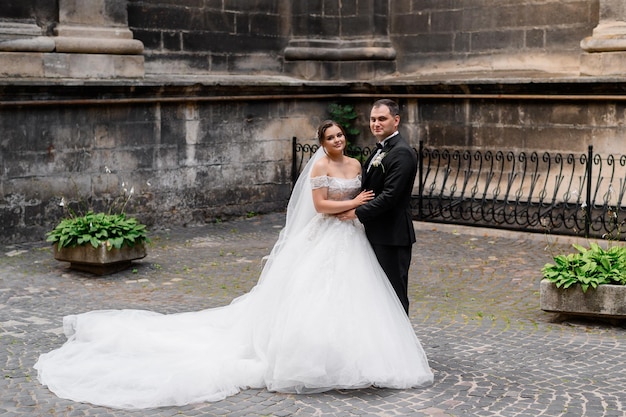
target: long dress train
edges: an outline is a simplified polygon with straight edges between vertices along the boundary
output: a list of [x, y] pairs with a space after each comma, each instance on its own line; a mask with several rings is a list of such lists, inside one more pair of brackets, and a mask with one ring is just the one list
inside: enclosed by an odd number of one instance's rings
[[[342, 222], [331, 216], [315, 214], [302, 226], [288, 222], [289, 238], [277, 242], [256, 286], [227, 306], [200, 311], [165, 315], [141, 310], [102, 310], [64, 317], [63, 322], [68, 341], [59, 348], [41, 356], [35, 366], [40, 381], [59, 397], [117, 408], [137, 409], [220, 400], [245, 388], [266, 388], [273, 391], [298, 393], [319, 392], [339, 388], [360, 388], [370, 386], [397, 388], [421, 387], [432, 383], [433, 377], [426, 356], [409, 320], [379, 264], [358, 221]], [[348, 179], [320, 177], [311, 179], [312, 186], [328, 186], [330, 199], [352, 198], [360, 190], [360, 178]]]

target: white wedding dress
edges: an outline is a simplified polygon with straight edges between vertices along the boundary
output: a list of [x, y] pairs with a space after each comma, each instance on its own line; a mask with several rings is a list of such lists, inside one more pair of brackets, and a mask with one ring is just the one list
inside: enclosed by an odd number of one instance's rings
[[227, 306], [200, 311], [166, 315], [140, 310], [102, 310], [64, 317], [63, 324], [68, 340], [62, 347], [41, 356], [35, 366], [40, 381], [59, 397], [117, 408], [148, 408], [220, 400], [248, 387], [283, 392], [304, 393], [373, 386], [402, 389], [429, 385], [434, 380], [426, 356], [408, 318], [377, 261], [365, 235], [362, 225], [357, 221], [342, 222], [331, 216], [311, 213], [312, 202], [310, 187], [328, 186], [329, 199], [351, 199], [360, 191], [360, 178], [348, 179], [321, 177], [310, 179], [306, 177], [298, 182], [299, 201], [292, 197], [287, 213], [287, 224], [273, 250], [256, 286]]

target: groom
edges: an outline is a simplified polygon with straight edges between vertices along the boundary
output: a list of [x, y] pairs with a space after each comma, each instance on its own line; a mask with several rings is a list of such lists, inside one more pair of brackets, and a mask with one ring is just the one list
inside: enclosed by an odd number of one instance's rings
[[414, 150], [399, 133], [398, 128], [400, 120], [399, 107], [393, 100], [383, 99], [374, 102], [370, 115], [370, 128], [377, 141], [377, 151], [373, 153], [363, 166], [363, 174], [362, 189], [375, 191], [375, 198], [369, 202], [341, 215], [340, 219], [352, 219], [357, 218], [363, 223], [366, 233], [381, 266], [387, 276], [407, 314], [409, 310], [408, 289], [408, 272], [411, 260], [412, 244], [416, 241], [410, 207], [410, 201], [417, 168], [417, 157]]

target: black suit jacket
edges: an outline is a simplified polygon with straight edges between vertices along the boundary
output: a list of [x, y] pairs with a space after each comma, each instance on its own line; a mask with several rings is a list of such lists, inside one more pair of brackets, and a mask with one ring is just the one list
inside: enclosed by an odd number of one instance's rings
[[356, 208], [356, 215], [363, 224], [369, 241], [373, 244], [400, 246], [411, 246], [415, 241], [415, 234], [411, 216], [410, 201], [417, 170], [417, 156], [415, 151], [400, 134], [387, 140], [382, 152], [386, 153], [378, 167], [373, 166], [367, 171], [370, 161], [375, 154], [371, 155], [363, 166], [363, 172], [362, 189], [375, 191], [375, 198], [366, 204]]

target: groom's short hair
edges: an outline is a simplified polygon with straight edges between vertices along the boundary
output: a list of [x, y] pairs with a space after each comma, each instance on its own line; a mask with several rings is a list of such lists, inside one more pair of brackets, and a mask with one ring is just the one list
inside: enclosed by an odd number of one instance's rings
[[392, 116], [398, 116], [400, 113], [399, 105], [394, 101], [389, 99], [379, 99], [374, 103], [372, 107], [375, 108], [382, 106], [382, 105], [387, 106]]

